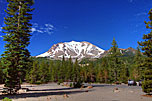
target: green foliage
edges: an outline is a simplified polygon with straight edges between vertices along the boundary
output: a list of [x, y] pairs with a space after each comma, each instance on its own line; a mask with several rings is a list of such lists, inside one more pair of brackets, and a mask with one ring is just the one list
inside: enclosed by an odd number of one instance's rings
[[140, 79], [144, 79], [143, 78], [144, 71], [143, 73], [144, 69], [142, 66], [144, 59], [143, 55], [141, 54], [140, 49], [138, 46], [136, 52], [134, 59], [133, 63], [134, 61], [134, 63], [131, 69], [132, 69], [132, 72], [131, 79], [133, 79], [137, 81], [142, 80]]
[[[1, 62], [0, 63], [0, 84], [4, 83], [3, 82], [4, 76], [2, 66]], [[1, 61], [1, 59], [0, 60]]]
[[143, 54], [147, 56], [145, 59], [145, 60], [142, 65], [142, 67], [143, 67], [145, 68], [144, 79], [142, 86], [144, 92], [148, 94], [150, 94], [152, 91], [152, 85], [151, 87], [152, 83], [152, 9], [151, 9], [148, 14], [149, 14], [149, 17], [150, 21], [146, 22], [145, 20], [146, 28], [151, 29], [151, 32], [147, 34], [144, 34], [143, 36], [143, 40], [145, 41], [138, 42], [141, 47], [142, 47], [143, 53]]
[[82, 84], [82, 81], [80, 80], [78, 81], [73, 83], [73, 87], [76, 88], [81, 88]]
[[57, 84], [59, 85], [64, 82], [63, 81], [62, 79], [61, 79], [59, 79]]
[[6, 50], [2, 56], [2, 63], [5, 73], [4, 71], [5, 77], [5, 87], [11, 88], [15, 88], [19, 89], [20, 87], [20, 80], [24, 78], [25, 72], [28, 67], [29, 59], [30, 54], [27, 48], [26, 48], [29, 44], [30, 36], [32, 35], [28, 34], [31, 32], [31, 26], [30, 21], [32, 18], [32, 14], [28, 13], [34, 10], [30, 7], [33, 5], [33, 0], [7, 0], [8, 3], [7, 8], [5, 11], [7, 14], [5, 18], [4, 17], [5, 21], [4, 22], [6, 26], [4, 27], [3, 28], [5, 35], [3, 36], [3, 40], [6, 41], [5, 48]]
[[[56, 82], [59, 84], [63, 82], [75, 82], [75, 84], [80, 81], [83, 82], [91, 82], [110, 83], [114, 83], [118, 81], [118, 82], [123, 83], [127, 83], [127, 80], [131, 78], [135, 80], [132, 75], [134, 75], [134, 71], [132, 70], [136, 70], [139, 71], [138, 68], [135, 68], [135, 62], [131, 60], [136, 60], [134, 56], [124, 57], [118, 57], [116, 58], [120, 61], [115, 63], [114, 57], [108, 56], [109, 57], [104, 57], [95, 61], [90, 61], [89, 63], [85, 64], [79, 64], [83, 62], [78, 62], [78, 60], [75, 60], [75, 62], [72, 62], [71, 59], [69, 59], [65, 61], [64, 59], [61, 61], [49, 60], [45, 58], [41, 59], [37, 58], [33, 59], [33, 64], [32, 68], [27, 71], [26, 80], [26, 82], [33, 83], [37, 84], [37, 83]], [[116, 76], [115, 78], [114, 72], [115, 68], [116, 68], [117, 76], [117, 80], [115, 80]], [[142, 60], [143, 58], [144, 57], [139, 58]], [[117, 67], [114, 67], [114, 64], [117, 66]], [[116, 64], [116, 63], [120, 63], [118, 64]]]
[[114, 38], [112, 44], [114, 46], [112, 47], [111, 48], [110, 55], [109, 55], [111, 60], [110, 63], [111, 69], [110, 73], [112, 77], [113, 76], [115, 77], [111, 80], [114, 82], [117, 82], [120, 78], [119, 79], [122, 67], [121, 65], [123, 64], [121, 60], [120, 59], [121, 54], [119, 48], [118, 50], [118, 46]]
[[74, 84], [70, 83], [70, 87], [73, 87], [73, 85]]
[[3, 99], [1, 100], [4, 101], [11, 101], [13, 100], [6, 97]]
[[[115, 82], [123, 83], [127, 83], [128, 79], [139, 80], [141, 80], [142, 74], [143, 76], [141, 66], [138, 64], [141, 63], [144, 58], [140, 51], [138, 50], [136, 51], [136, 55], [122, 56], [122, 55], [119, 50], [115, 40], [113, 40], [113, 46], [111, 49], [111, 55], [110, 53], [107, 57], [103, 57], [99, 59], [92, 61], [85, 59], [81, 61], [79, 61], [76, 59], [73, 63], [71, 58], [65, 60], [63, 56], [63, 58], [62, 61], [58, 60], [50, 60], [46, 58], [33, 58], [32, 63], [33, 61], [33, 66], [27, 72], [26, 78], [26, 82], [37, 84], [49, 82], [56, 82], [59, 84], [63, 82], [74, 82], [75, 86], [79, 86], [84, 82], [89, 82], [112, 83], [117, 83]], [[135, 71], [133, 70], [139, 71], [141, 72], [137, 75], [141, 78], [135, 78], [134, 73], [135, 75]], [[74, 87], [73, 83], [71, 86]]]

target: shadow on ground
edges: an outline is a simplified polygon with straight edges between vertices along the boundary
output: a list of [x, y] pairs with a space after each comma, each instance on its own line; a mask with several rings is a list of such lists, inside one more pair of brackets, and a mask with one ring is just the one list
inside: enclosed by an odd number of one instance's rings
[[106, 84], [92, 84], [93, 87], [114, 87], [116, 85]]
[[[27, 98], [34, 97], [48, 96], [53, 95], [58, 95], [71, 94], [82, 93], [90, 91], [89, 92], [92, 90], [76, 90], [76, 89], [72, 91], [62, 91], [65, 90], [69, 90], [74, 88], [63, 88], [61, 89], [50, 89], [36, 90], [29, 90], [29, 92], [15, 95], [0, 95], [0, 100], [5, 99], [3, 98], [7, 97], [11, 99]], [[33, 92], [33, 93], [30, 91], [40, 91], [38, 92]], [[43, 92], [43, 91], [47, 91], [48, 92]]]
[[[0, 95], [0, 100], [4, 99], [3, 98], [7, 97], [11, 99], [27, 98], [34, 97], [49, 96], [54, 95], [58, 95], [71, 94], [82, 93], [87, 92], [94, 91], [93, 89], [85, 90], [87, 89], [83, 90], [82, 90], [78, 88], [59, 88], [57, 89], [29, 89], [29, 91], [25, 93], [14, 95]], [[115, 85], [105, 84], [87, 84], [86, 83], [85, 88], [90, 85], [92, 85], [94, 87], [110, 87], [108, 86], [112, 87]], [[30, 85], [29, 87], [31, 87]], [[66, 91], [67, 90], [69, 91]]]
[[60, 88], [56, 89], [29, 89], [29, 91], [49, 91], [62, 90], [68, 90], [77, 89], [75, 88]]

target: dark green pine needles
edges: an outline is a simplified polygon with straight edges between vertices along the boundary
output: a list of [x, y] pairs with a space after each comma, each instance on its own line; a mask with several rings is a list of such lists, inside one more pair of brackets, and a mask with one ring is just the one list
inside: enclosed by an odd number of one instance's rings
[[111, 69], [111, 73], [110, 74], [114, 76], [112, 81], [115, 82], [117, 82], [120, 78], [119, 79], [120, 75], [121, 65], [120, 67], [121, 63], [119, 56], [120, 57], [121, 56], [120, 49], [119, 49], [117, 44], [115, 40], [116, 39], [113, 39], [112, 44], [112, 46], [110, 50], [110, 55], [109, 53], [110, 59], [112, 61], [108, 62], [111, 64], [112, 68]]
[[2, 61], [4, 70], [5, 78], [5, 87], [7, 87], [13, 89], [13, 88], [18, 89], [21, 87], [20, 84], [21, 80], [23, 79], [25, 74], [25, 70], [28, 68], [27, 65], [29, 61], [29, 58], [30, 54], [27, 48], [26, 48], [29, 44], [31, 28], [30, 20], [32, 19], [32, 14], [29, 12], [33, 11], [33, 8], [31, 8], [34, 2], [33, 0], [7, 0], [8, 3], [7, 8], [5, 11], [7, 14], [5, 18], [3, 19], [5, 19], [4, 24], [5, 22], [5, 27], [3, 27], [3, 33], [5, 33], [5, 35], [3, 37], [6, 42], [5, 47], [6, 50], [2, 56]]
[[142, 49], [144, 54], [145, 55], [147, 56], [143, 64], [144, 69], [145, 67], [144, 79], [142, 87], [144, 92], [148, 94], [151, 94], [152, 90], [152, 32], [151, 28], [152, 30], [152, 9], [151, 9], [148, 14], [149, 14], [149, 17], [150, 21], [146, 22], [145, 20], [146, 28], [147, 28], [151, 30], [151, 31], [149, 34], [144, 34], [143, 39], [145, 41], [139, 42], [138, 42], [141, 47], [142, 45]]

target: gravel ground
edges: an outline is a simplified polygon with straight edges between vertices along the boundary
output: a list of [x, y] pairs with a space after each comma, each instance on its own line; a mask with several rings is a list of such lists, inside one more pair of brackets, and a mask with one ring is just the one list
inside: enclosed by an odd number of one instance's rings
[[[147, 97], [141, 96], [145, 94], [142, 91], [141, 87], [137, 86], [118, 85], [100, 84], [92, 84], [93, 88], [88, 89], [90, 88], [76, 89], [67, 87], [59, 85], [58, 85], [55, 83], [51, 83], [47, 84], [37, 85], [23, 84], [22, 87], [25, 88], [29, 88], [29, 91], [27, 92], [22, 92], [21, 94], [15, 95], [4, 95], [0, 94], [0, 99], [1, 101], [4, 97], [8, 97], [12, 99], [14, 100], [12, 101], [152, 101], [152, 97]], [[0, 85], [0, 91], [3, 87], [3, 85]]]

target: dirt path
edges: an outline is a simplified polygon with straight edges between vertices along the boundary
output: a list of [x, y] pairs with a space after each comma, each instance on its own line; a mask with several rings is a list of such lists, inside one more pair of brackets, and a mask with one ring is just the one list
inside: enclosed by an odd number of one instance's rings
[[[143, 95], [145, 95], [144, 94], [139, 86], [129, 86], [129, 87], [126, 85], [117, 85], [99, 84], [93, 84], [93, 88], [89, 89], [88, 88], [78, 89], [71, 88], [59, 85], [58, 85], [55, 83], [48, 83], [50, 84], [37, 85], [33, 85], [25, 84], [21, 86], [24, 87], [29, 88], [29, 91], [27, 92], [21, 93], [23, 94], [8, 96], [0, 95], [0, 99], [1, 101], [4, 97], [8, 97], [12, 99], [14, 100], [12, 101], [152, 101], [152, 98], [140, 96]], [[0, 89], [2, 89], [3, 85], [0, 85]]]

